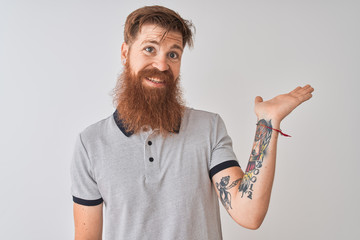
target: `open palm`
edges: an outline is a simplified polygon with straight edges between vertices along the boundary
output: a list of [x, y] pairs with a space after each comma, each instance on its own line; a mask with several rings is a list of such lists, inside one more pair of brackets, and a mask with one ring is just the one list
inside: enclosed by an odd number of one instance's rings
[[302, 103], [308, 100], [312, 97], [311, 93], [315, 90], [309, 85], [302, 87], [297, 87], [292, 91], [286, 94], [279, 95], [267, 101], [263, 101], [263, 100], [260, 96], [256, 97], [255, 102], [255, 112], [258, 118], [275, 119], [280, 121], [286, 117], [290, 113], [298, 106]]

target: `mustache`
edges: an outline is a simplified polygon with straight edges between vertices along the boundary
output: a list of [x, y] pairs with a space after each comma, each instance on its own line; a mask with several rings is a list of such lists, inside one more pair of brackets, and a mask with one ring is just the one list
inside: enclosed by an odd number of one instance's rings
[[166, 83], [168, 83], [174, 81], [174, 77], [173, 73], [170, 69], [163, 71], [161, 71], [155, 68], [150, 68], [152, 69], [143, 69], [138, 72], [138, 76], [140, 80], [141, 79], [145, 77], [150, 78], [148, 77], [154, 78], [158, 78]]

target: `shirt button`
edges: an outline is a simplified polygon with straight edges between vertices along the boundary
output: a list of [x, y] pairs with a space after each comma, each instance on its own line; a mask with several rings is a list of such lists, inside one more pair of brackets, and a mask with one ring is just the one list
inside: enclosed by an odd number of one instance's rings
[[153, 162], [154, 160], [153, 156], [152, 158], [151, 156], [149, 159], [150, 162]]
[[150, 141], [148, 141], [148, 145], [152, 145], [152, 142]]

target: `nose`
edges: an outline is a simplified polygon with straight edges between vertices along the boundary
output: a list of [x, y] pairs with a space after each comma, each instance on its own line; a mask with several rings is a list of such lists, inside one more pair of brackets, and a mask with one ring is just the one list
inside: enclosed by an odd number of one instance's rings
[[169, 67], [166, 56], [158, 56], [154, 61], [152, 65], [152, 66], [156, 68], [160, 71], [165, 71], [169, 69]]

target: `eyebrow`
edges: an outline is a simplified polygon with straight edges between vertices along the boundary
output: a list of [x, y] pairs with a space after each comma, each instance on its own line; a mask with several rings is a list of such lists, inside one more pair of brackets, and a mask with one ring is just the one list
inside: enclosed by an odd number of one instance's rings
[[[155, 44], [156, 45], [160, 45], [160, 43], [158, 41], [154, 40], [145, 40], [140, 44], [143, 45], [149, 43]], [[178, 44], [174, 44], [169, 48], [172, 49], [177, 49], [181, 51], [182, 52], [183, 52], [183, 48], [179, 45]]]

